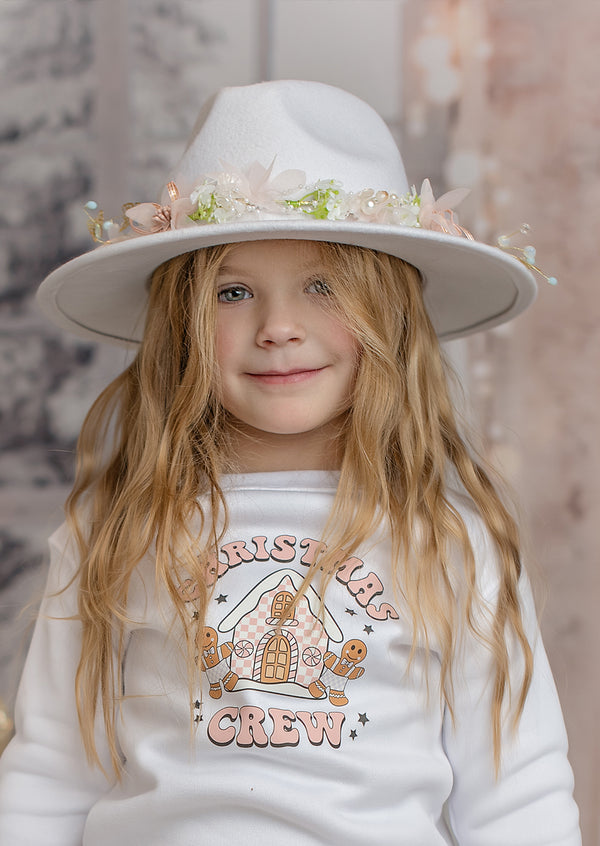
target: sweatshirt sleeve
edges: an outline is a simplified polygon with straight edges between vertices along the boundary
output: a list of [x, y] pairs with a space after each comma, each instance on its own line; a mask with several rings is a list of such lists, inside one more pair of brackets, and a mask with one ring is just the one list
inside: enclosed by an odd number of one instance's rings
[[[80, 623], [70, 618], [77, 610], [76, 582], [61, 593], [56, 593], [67, 585], [76, 570], [76, 560], [70, 548], [68, 531], [64, 525], [50, 539], [51, 560], [48, 581], [17, 695], [15, 717], [16, 733], [0, 758], [0, 843], [16, 846], [80, 846], [87, 814], [97, 798], [108, 790], [110, 785], [99, 769], [88, 766], [80, 735], [75, 704], [74, 681], [80, 653]], [[104, 765], [110, 773], [108, 754], [99, 738], [99, 752]]]
[[[567, 757], [567, 737], [556, 689], [539, 631], [533, 599], [527, 577], [522, 575], [519, 587], [525, 630], [534, 654], [533, 676], [522, 716], [515, 733], [511, 728], [509, 719], [503, 725], [501, 767], [498, 778], [494, 778], [491, 723], [491, 658], [489, 650], [473, 637], [468, 638], [463, 656], [462, 669], [455, 677], [455, 721], [446, 715], [444, 722], [444, 745], [453, 769], [454, 783], [447, 810], [453, 831], [460, 846], [581, 846], [578, 811], [573, 798], [573, 776]], [[495, 606], [495, 575], [491, 577], [489, 565], [492, 559], [489, 541], [477, 545], [484, 557], [482, 590], [491, 608]], [[511, 678], [516, 676], [512, 694], [518, 695], [521, 665], [519, 650], [511, 649]]]

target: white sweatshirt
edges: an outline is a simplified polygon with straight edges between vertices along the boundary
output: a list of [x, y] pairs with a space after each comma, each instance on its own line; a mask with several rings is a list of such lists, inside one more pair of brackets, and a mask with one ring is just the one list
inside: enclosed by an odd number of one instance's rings
[[[522, 591], [526, 626], [535, 650], [534, 678], [516, 738], [506, 732], [501, 777], [494, 781], [490, 731], [489, 654], [471, 638], [455, 671], [455, 726], [441, 704], [436, 689], [439, 666], [434, 644], [429, 669], [431, 694], [427, 701], [421, 675], [424, 666], [420, 653], [410, 674], [405, 672], [412, 638], [392, 590], [388, 543], [383, 539], [351, 558], [326, 591], [323, 605], [315, 583], [279, 632], [275, 627], [279, 610], [293, 596], [311, 560], [335, 492], [336, 474], [304, 472], [229, 476], [230, 529], [215, 566], [217, 578], [199, 656], [205, 668], [204, 687], [193, 701], [196, 720], [192, 734], [185, 668], [166, 599], [156, 593], [152, 559], [141, 561], [130, 591], [131, 624], [124, 662], [124, 695], [117, 732], [125, 764], [121, 783], [111, 783], [86, 764], [77, 724], [72, 681], [80, 652], [79, 623], [61, 618], [76, 612], [76, 587], [52, 597], [78, 566], [64, 526], [51, 539], [52, 560], [47, 592], [21, 682], [16, 713], [17, 734], [0, 760], [0, 846], [187, 846], [286, 843], [296, 846], [391, 844], [421, 846], [458, 843], [463, 846], [573, 846], [581, 844], [562, 717], [528, 590]], [[481, 524], [464, 502], [460, 507], [474, 543], [480, 583], [489, 603], [494, 603], [494, 566]], [[195, 585], [185, 581], [180, 587], [192, 599]], [[103, 760], [108, 756], [98, 728]]]

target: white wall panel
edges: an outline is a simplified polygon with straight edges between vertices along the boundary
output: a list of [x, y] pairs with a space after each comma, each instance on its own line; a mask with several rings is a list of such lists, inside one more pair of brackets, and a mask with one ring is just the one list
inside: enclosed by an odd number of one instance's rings
[[342, 87], [366, 100], [390, 122], [396, 122], [400, 115], [402, 77], [400, 55], [402, 2], [398, 0], [276, 0], [271, 4], [273, 37], [271, 71], [274, 78], [295, 78], [317, 80]]

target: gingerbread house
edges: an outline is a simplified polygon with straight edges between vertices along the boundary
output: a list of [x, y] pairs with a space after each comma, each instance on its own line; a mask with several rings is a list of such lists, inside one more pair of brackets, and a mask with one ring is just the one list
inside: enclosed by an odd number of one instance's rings
[[280, 624], [282, 613], [291, 603], [303, 580], [300, 574], [290, 569], [284, 569], [269, 575], [253, 588], [223, 620], [218, 628], [221, 633], [234, 632], [227, 638], [233, 641], [234, 650], [231, 656], [231, 668], [239, 677], [260, 686], [269, 685], [274, 693], [278, 688], [287, 691], [298, 686], [305, 690], [311, 682], [319, 678], [323, 665], [323, 657], [330, 641], [339, 642], [343, 640], [343, 633], [311, 585], [295, 607], [293, 616]]

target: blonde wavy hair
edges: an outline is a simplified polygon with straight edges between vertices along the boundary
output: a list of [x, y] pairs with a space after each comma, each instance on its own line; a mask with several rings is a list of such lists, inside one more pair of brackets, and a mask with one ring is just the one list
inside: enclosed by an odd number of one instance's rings
[[[323, 536], [324, 552], [306, 574], [304, 588], [320, 571], [325, 587], [339, 566], [386, 524], [390, 533], [396, 588], [412, 627], [413, 651], [424, 644], [427, 655], [433, 643], [441, 661], [440, 697], [453, 713], [453, 665], [463, 633], [469, 630], [489, 648], [493, 666], [491, 722], [496, 773], [501, 758], [501, 728], [509, 707], [515, 727], [521, 714], [532, 674], [532, 652], [524, 631], [518, 596], [521, 562], [518, 529], [483, 464], [460, 433], [449, 391], [446, 366], [424, 305], [419, 272], [398, 258], [362, 248], [326, 243], [319, 246], [332, 295], [329, 299], [357, 338], [361, 349], [352, 401], [340, 433], [340, 482]], [[81, 732], [89, 761], [101, 766], [94, 738], [95, 713], [101, 708], [115, 775], [121, 770], [115, 726], [119, 704], [130, 579], [140, 561], [150, 550], [155, 560], [157, 583], [167, 589], [184, 635], [190, 697], [199, 681], [196, 641], [203, 624], [210, 588], [206, 564], [217, 553], [227, 526], [227, 506], [219, 481], [224, 471], [235, 469], [229, 447], [229, 420], [220, 403], [215, 353], [216, 277], [231, 244], [181, 255], [161, 265], [152, 276], [145, 336], [134, 362], [96, 399], [81, 429], [76, 482], [67, 502], [67, 514], [80, 552], [78, 611], [82, 626], [81, 655], [75, 684]], [[498, 591], [491, 623], [483, 628], [477, 621], [480, 602], [475, 557], [465, 522], [448, 495], [450, 481], [458, 483], [480, 516], [496, 551]], [[522, 653], [524, 668], [516, 696], [512, 696], [508, 642], [516, 641]], [[196, 583], [196, 621], [191, 623], [178, 585], [190, 578]]]

